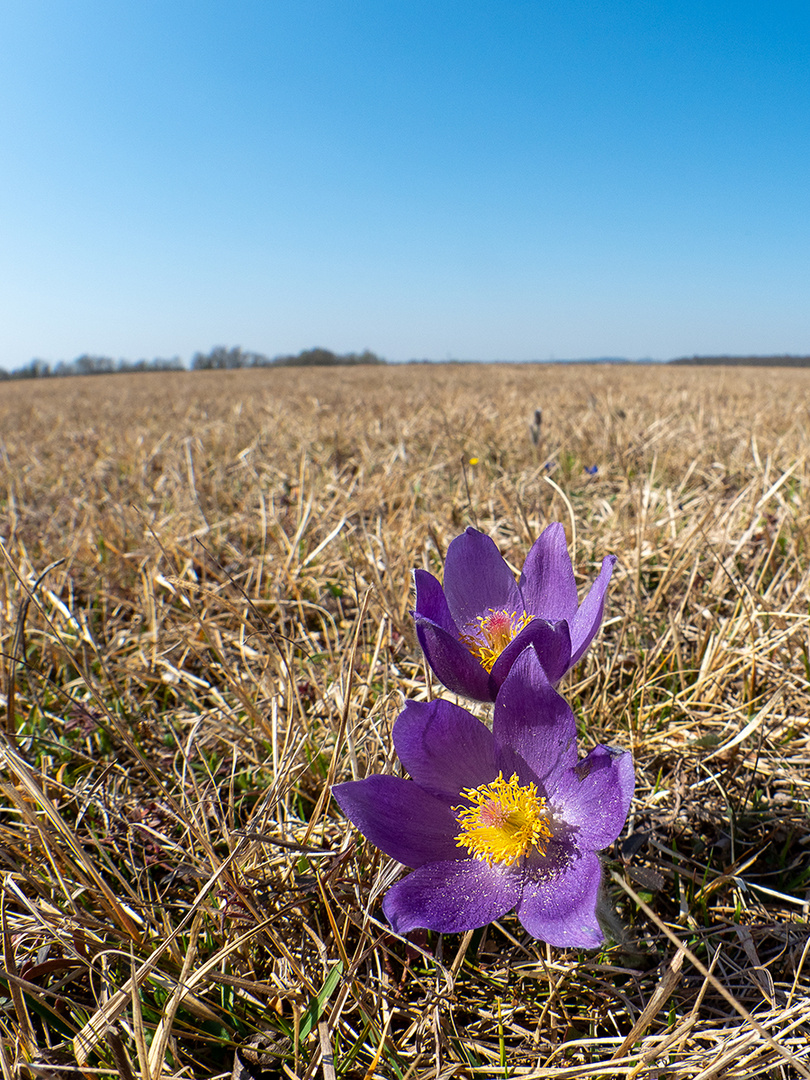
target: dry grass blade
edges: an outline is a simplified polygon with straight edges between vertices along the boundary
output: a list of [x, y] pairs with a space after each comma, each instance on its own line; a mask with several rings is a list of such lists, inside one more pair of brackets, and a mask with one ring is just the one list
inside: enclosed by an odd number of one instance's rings
[[[73, 1041], [74, 1049], [78, 1061], [82, 1064], [86, 1062], [91, 1051], [96, 1048], [103, 1037], [106, 1027], [117, 1019], [126, 1007], [133, 992], [140, 988], [155, 970], [163, 957], [171, 948], [174, 942], [192, 921], [198, 909], [228, 867], [227, 861], [219, 869], [212, 879], [207, 882], [191, 908], [174, 928], [170, 936], [163, 940], [148, 959], [140, 965], [134, 975], [113, 995], [100, 1008], [89, 1020]], [[191, 989], [190, 985], [179, 987], [184, 996]]]
[[668, 1001], [680, 980], [685, 950], [682, 944], [669, 962], [652, 996], [633, 1027], [612, 1057], [612, 1061], [623, 1058], [638, 1039], [644, 1035], [653, 1019], [658, 1015], [664, 1005]]
[[771, 1036], [767, 1029], [754, 1017], [702, 963], [655, 914], [623, 879], [618, 874], [613, 874], [614, 881], [621, 886], [639, 907], [678, 949], [678, 953], [686, 957], [698, 970], [704, 978], [708, 982], [718, 991], [725, 1000], [756, 1032], [773, 1051], [791, 1064], [800, 1076], [810, 1077], [810, 1070], [806, 1069], [799, 1060]]

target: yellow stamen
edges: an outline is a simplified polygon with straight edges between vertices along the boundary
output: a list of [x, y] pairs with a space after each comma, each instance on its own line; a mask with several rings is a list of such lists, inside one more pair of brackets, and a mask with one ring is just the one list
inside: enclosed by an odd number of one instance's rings
[[504, 610], [491, 610], [485, 614], [476, 617], [476, 624], [469, 625], [466, 632], [461, 634], [461, 639], [473, 655], [477, 657], [485, 669], [489, 672], [504, 649], [530, 621], [531, 617], [525, 611], [521, 614]]
[[474, 855], [488, 862], [509, 865], [534, 849], [540, 854], [544, 854], [552, 834], [549, 824], [545, 798], [538, 797], [535, 783], [520, 787], [517, 775], [513, 774], [509, 781], [505, 781], [501, 772], [493, 782], [474, 789], [466, 789], [460, 793], [474, 805], [453, 807], [462, 831], [456, 838], [457, 846], [464, 846]]

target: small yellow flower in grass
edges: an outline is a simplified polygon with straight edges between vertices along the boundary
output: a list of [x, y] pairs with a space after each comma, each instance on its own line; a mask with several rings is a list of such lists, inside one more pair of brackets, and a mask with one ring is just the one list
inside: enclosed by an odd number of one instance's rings
[[458, 846], [467, 848], [474, 855], [490, 863], [502, 863], [508, 866], [533, 849], [543, 856], [552, 833], [548, 823], [545, 797], [538, 797], [535, 783], [521, 786], [516, 773], [506, 782], [501, 771], [497, 778], [491, 783], [463, 790], [461, 794], [474, 805], [467, 807], [453, 807], [462, 831], [455, 839]]
[[478, 457], [472, 457], [469, 459], [469, 463], [472, 467], [476, 465], [480, 462]]

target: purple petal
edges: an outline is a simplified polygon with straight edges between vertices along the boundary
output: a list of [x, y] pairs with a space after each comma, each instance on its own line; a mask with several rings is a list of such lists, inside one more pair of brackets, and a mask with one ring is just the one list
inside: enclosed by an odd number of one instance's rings
[[466, 850], [457, 846], [454, 838], [459, 830], [456, 818], [447, 803], [421, 789], [415, 782], [388, 775], [372, 775], [362, 780], [343, 783], [333, 787], [332, 792], [343, 812], [368, 839], [385, 853], [407, 866], [418, 867], [426, 863], [465, 857]]
[[570, 667], [571, 648], [569, 628], [566, 622], [552, 623], [536, 617], [515, 637], [503, 651], [494, 664], [490, 673], [490, 689], [493, 698], [496, 696], [515, 660], [527, 646], [532, 645], [550, 682], [555, 685]]
[[596, 855], [589, 853], [575, 859], [562, 869], [552, 870], [542, 864], [527, 872], [521, 897], [516, 909], [520, 921], [530, 934], [556, 947], [565, 948], [597, 948], [604, 939], [595, 914], [601, 880], [601, 863]]
[[432, 794], [458, 802], [461, 790], [490, 782], [497, 777], [495, 740], [489, 728], [463, 708], [444, 700], [428, 702], [408, 702], [393, 726], [393, 742], [401, 762], [419, 786]]
[[414, 579], [416, 590], [416, 602], [414, 616], [426, 619], [440, 627], [453, 636], [458, 637], [458, 630], [452, 618], [442, 586], [433, 574], [421, 569], [415, 569], [414, 574]]
[[415, 615], [415, 621], [418, 640], [430, 667], [443, 685], [453, 692], [477, 701], [492, 701], [489, 673], [464, 645], [457, 638], [434, 623]]
[[574, 666], [587, 649], [599, 628], [603, 616], [606, 592], [609, 584], [613, 568], [617, 560], [614, 554], [604, 557], [600, 572], [578, 610], [571, 625], [572, 655], [570, 666]]
[[451, 542], [447, 551], [444, 574], [444, 590], [451, 614], [461, 633], [468, 627], [477, 627], [476, 618], [491, 610], [523, 613], [523, 600], [515, 578], [490, 537], [468, 526], [466, 531]]
[[528, 613], [549, 620], [573, 620], [577, 610], [577, 591], [574, 573], [566, 542], [564, 527], [559, 523], [552, 523], [543, 531], [530, 550], [525, 560], [520, 580], [520, 587]]
[[626, 821], [634, 789], [634, 768], [631, 754], [605, 746], [597, 746], [578, 765], [557, 776], [557, 784], [548, 794], [555, 814], [575, 830], [574, 838], [578, 848], [585, 851], [599, 851], [611, 844], [619, 835]]
[[576, 724], [573, 713], [563, 698], [553, 689], [533, 647], [529, 646], [516, 659], [499, 692], [494, 707], [493, 732], [497, 743], [514, 751], [523, 758], [546, 790], [554, 788], [558, 774], [576, 765]]
[[418, 927], [445, 933], [461, 932], [482, 926], [502, 916], [514, 907], [520, 896], [522, 875], [511, 867], [491, 866], [483, 860], [467, 859], [424, 865], [389, 889], [383, 904], [383, 912], [396, 933], [404, 934]]

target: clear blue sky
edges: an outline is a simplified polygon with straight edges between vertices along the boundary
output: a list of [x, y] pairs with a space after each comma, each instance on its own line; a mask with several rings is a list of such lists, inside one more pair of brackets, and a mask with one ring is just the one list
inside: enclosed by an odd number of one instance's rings
[[732, 0], [3, 0], [0, 15], [0, 366], [11, 369], [38, 357], [53, 361], [88, 353], [131, 359], [182, 356], [223, 343], [274, 355], [320, 345], [339, 352], [369, 348], [388, 358], [548, 359], [611, 355], [665, 359], [685, 354], [810, 352], [810, 3]]

